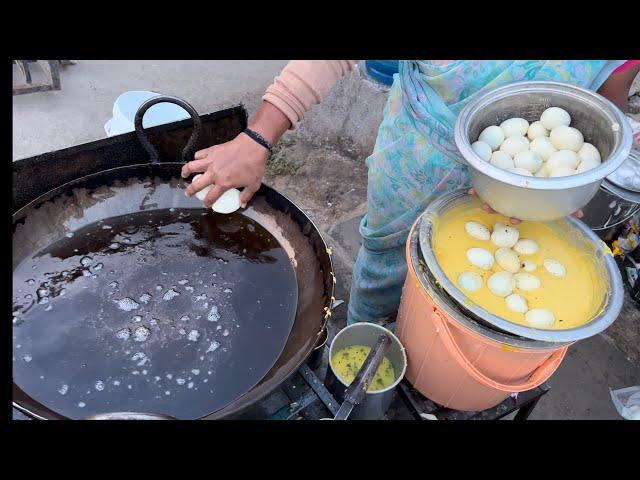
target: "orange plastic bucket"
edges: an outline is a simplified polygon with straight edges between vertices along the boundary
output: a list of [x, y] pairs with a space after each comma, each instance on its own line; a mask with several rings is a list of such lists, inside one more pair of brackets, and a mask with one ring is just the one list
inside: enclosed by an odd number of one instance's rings
[[565, 356], [568, 345], [524, 339], [493, 330], [467, 317], [448, 299], [435, 288], [431, 280], [421, 269], [417, 243], [417, 226], [423, 217], [419, 217], [413, 226], [407, 242], [406, 252], [408, 271], [403, 290], [396, 327], [397, 334], [406, 349], [408, 364], [405, 377], [417, 390], [431, 400], [443, 406], [459, 410], [476, 411], [490, 408], [500, 403], [513, 393], [530, 390], [545, 382], [556, 370]]

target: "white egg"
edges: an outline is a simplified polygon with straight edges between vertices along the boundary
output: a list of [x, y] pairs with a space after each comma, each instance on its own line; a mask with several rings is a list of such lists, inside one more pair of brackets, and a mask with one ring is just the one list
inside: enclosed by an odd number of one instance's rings
[[552, 154], [546, 163], [549, 170], [550, 171], [560, 166], [567, 166], [570, 168], [575, 169], [578, 165], [580, 161], [579, 157], [575, 152], [568, 150], [561, 150]]
[[514, 227], [505, 225], [499, 222], [494, 225], [493, 231], [491, 235], [491, 240], [496, 246], [501, 247], [506, 247], [510, 248], [515, 245], [519, 238], [519, 231]]
[[524, 260], [522, 264], [522, 268], [527, 272], [531, 272], [535, 271], [537, 267], [535, 263], [531, 261], [527, 260]]
[[484, 129], [477, 140], [487, 143], [493, 150], [497, 150], [504, 140], [504, 132], [499, 126], [493, 125]]
[[526, 119], [520, 118], [511, 118], [501, 122], [500, 127], [504, 134], [505, 138], [516, 136], [524, 136], [527, 132], [529, 127], [529, 123]]
[[534, 152], [527, 150], [528, 151], [523, 151], [516, 154], [513, 160], [516, 168], [521, 168], [532, 173], [536, 172], [542, 167], [543, 161], [540, 155]]
[[529, 149], [529, 141], [526, 137], [522, 136], [513, 136], [505, 139], [504, 141], [500, 146], [500, 151], [502, 151], [513, 157], [518, 153]]
[[588, 161], [597, 162], [599, 165], [601, 162], [601, 156], [599, 152], [596, 147], [589, 143], [585, 142], [577, 153], [577, 154], [581, 161]]
[[533, 176], [533, 174], [529, 171], [523, 168], [514, 168], [509, 170], [510, 172], [525, 176]]
[[541, 168], [533, 175], [536, 177], [544, 178], [549, 176], [550, 171], [546, 162], [541, 166]]
[[561, 125], [552, 130], [549, 137], [553, 146], [559, 150], [569, 150], [577, 152], [581, 149], [584, 143], [584, 139], [582, 133], [575, 128], [567, 126]]
[[545, 128], [550, 131], [559, 126], [569, 126], [571, 122], [571, 118], [568, 112], [562, 108], [556, 107], [550, 107], [543, 112], [541, 116], [540, 121]]
[[482, 159], [486, 161], [490, 160], [492, 154], [492, 150], [490, 146], [486, 143], [482, 141], [475, 141], [471, 146], [475, 153]]
[[489, 240], [491, 234], [489, 229], [484, 225], [478, 222], [469, 221], [465, 223], [465, 229], [468, 234], [473, 237], [480, 240]]
[[212, 205], [212, 210], [218, 213], [227, 214], [234, 212], [240, 208], [240, 190], [232, 188], [223, 193], [216, 202]]
[[488, 270], [491, 269], [494, 263], [494, 258], [492, 254], [488, 251], [482, 248], [472, 248], [467, 251], [467, 257], [470, 262], [475, 266], [484, 270]]
[[525, 318], [526, 322], [533, 328], [550, 328], [555, 322], [555, 318], [552, 312], [546, 309], [536, 308], [538, 309], [532, 309], [525, 313]]
[[524, 255], [531, 255], [536, 253], [539, 249], [538, 243], [533, 240], [529, 239], [521, 239], [514, 245], [513, 249], [519, 254]]
[[506, 271], [511, 273], [515, 273], [519, 271], [520, 265], [520, 261], [518, 255], [514, 251], [509, 248], [502, 247], [497, 249], [494, 255], [496, 261], [501, 268]]
[[544, 127], [540, 121], [532, 122], [527, 131], [527, 136], [531, 141], [537, 138], [542, 137], [546, 137], [549, 135], [549, 131]]
[[[195, 195], [200, 201], [204, 201], [205, 198], [207, 194], [208, 194], [212, 187], [212, 185], [210, 185], [195, 193]], [[192, 183], [196, 181], [198, 178], [202, 176], [202, 174], [198, 174], [193, 177], [193, 179]]]
[[[222, 194], [211, 207], [214, 212], [225, 214], [232, 213], [240, 208], [240, 190], [232, 188]], [[204, 201], [206, 196], [214, 185], [209, 185], [198, 192], [194, 195], [201, 201]], [[193, 182], [203, 175], [202, 174], [194, 175]]]
[[515, 168], [514, 162], [510, 155], [502, 151], [499, 150], [494, 152], [493, 151], [490, 161], [491, 164], [495, 166], [503, 169], [508, 170]]
[[566, 269], [559, 261], [552, 259], [545, 259], [543, 262], [545, 269], [552, 275], [556, 277], [562, 277], [566, 276]]
[[487, 285], [490, 291], [494, 294], [501, 297], [505, 297], [511, 294], [515, 286], [515, 281], [512, 274], [508, 272], [503, 271], [492, 274], [487, 281]]
[[571, 168], [570, 167], [565, 165], [561, 165], [551, 170], [549, 174], [549, 177], [559, 177], [568, 176], [572, 175], [576, 173], [576, 170]]
[[528, 149], [538, 154], [544, 161], [548, 160], [551, 155], [557, 151], [551, 142], [548, 137], [539, 137], [532, 140]]
[[478, 274], [474, 272], [464, 272], [458, 276], [458, 285], [463, 289], [471, 292], [476, 291], [482, 287], [482, 277]]
[[582, 160], [579, 164], [576, 170], [577, 173], [582, 172], [598, 167], [602, 163], [599, 161], [593, 160], [589, 159], [591, 160]]
[[518, 294], [512, 294], [507, 296], [505, 300], [507, 307], [511, 310], [516, 312], [523, 313], [527, 312], [528, 306], [525, 298]]
[[527, 291], [531, 291], [536, 289], [540, 287], [541, 283], [539, 279], [535, 276], [530, 273], [521, 272], [514, 275], [516, 283], [516, 287], [520, 290]]

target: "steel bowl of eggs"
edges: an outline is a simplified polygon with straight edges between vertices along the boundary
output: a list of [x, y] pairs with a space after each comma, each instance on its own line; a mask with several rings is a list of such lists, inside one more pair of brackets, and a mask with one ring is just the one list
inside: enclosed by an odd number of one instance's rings
[[455, 143], [468, 167], [471, 181], [480, 198], [500, 214], [525, 220], [546, 221], [562, 218], [582, 208], [595, 196], [603, 179], [619, 168], [629, 155], [632, 145], [632, 130], [623, 113], [608, 100], [594, 92], [564, 83], [536, 81], [528, 81], [508, 84], [481, 95], [469, 102], [459, 113], [454, 129]]
[[625, 298], [621, 275], [610, 249], [584, 223], [570, 216], [549, 222], [526, 221], [512, 226], [506, 216], [484, 212], [479, 200], [467, 194], [464, 188], [440, 196], [428, 205], [419, 227], [420, 249], [429, 274], [437, 285], [470, 317], [493, 329], [523, 338], [554, 343], [570, 343], [596, 335], [610, 326], [620, 313]]

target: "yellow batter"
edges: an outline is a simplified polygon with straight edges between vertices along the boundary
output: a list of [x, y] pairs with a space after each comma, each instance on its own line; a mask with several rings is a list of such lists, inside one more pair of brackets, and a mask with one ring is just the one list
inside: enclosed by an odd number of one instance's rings
[[[353, 345], [345, 348], [335, 353], [331, 360], [331, 366], [341, 380], [348, 384], [351, 384], [371, 351], [371, 347], [360, 345]], [[372, 392], [384, 389], [393, 384], [395, 377], [392, 364], [385, 356], [381, 362], [367, 391]]]
[[[604, 267], [594, 256], [595, 250], [575, 228], [571, 228], [566, 221], [545, 223], [525, 221], [515, 226], [520, 232], [519, 238], [532, 239], [538, 243], [539, 251], [532, 255], [519, 255], [521, 263], [525, 260], [533, 261], [538, 267], [531, 273], [540, 279], [542, 287], [529, 292], [513, 290], [526, 299], [529, 309], [545, 308], [553, 312], [556, 320], [551, 329], [567, 329], [582, 325], [590, 320], [601, 311], [606, 289]], [[505, 299], [494, 294], [487, 288], [486, 281], [493, 273], [502, 270], [496, 261], [491, 270], [483, 270], [472, 265], [467, 258], [466, 251], [473, 247], [483, 248], [494, 254], [498, 247], [489, 240], [483, 241], [472, 237], [465, 231], [465, 222], [473, 221], [481, 223], [492, 231], [496, 221], [510, 226], [508, 218], [498, 214], [490, 214], [484, 211], [477, 200], [471, 198], [468, 202], [453, 207], [435, 220], [433, 241], [434, 253], [440, 266], [450, 281], [457, 285], [457, 277], [465, 271], [476, 272], [483, 277], [483, 285], [478, 291], [470, 292], [459, 288], [471, 301], [491, 313], [518, 324], [527, 325], [524, 314], [512, 311], [506, 306]], [[554, 277], [544, 268], [543, 261], [548, 258], [558, 260], [566, 269], [566, 276], [562, 278]]]

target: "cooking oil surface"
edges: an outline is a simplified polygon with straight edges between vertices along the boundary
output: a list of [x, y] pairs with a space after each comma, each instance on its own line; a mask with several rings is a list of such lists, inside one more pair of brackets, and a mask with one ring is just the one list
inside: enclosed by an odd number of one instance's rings
[[[353, 345], [340, 350], [334, 354], [331, 360], [331, 366], [340, 379], [347, 384], [351, 384], [364, 363], [371, 350], [371, 347], [362, 345]], [[373, 392], [385, 389], [394, 383], [395, 377], [393, 366], [387, 357], [383, 357], [383, 359], [377, 370], [367, 391]]]
[[263, 226], [241, 214], [219, 215], [208, 209], [179, 209], [171, 208], [137, 213], [105, 219], [66, 235], [42, 251], [35, 252], [16, 266], [13, 276], [13, 381], [29, 395], [58, 413], [75, 419], [96, 413], [136, 411], [163, 413], [180, 418], [198, 418], [221, 408], [254, 386], [274, 364], [283, 349], [294, 321], [297, 303], [297, 284], [291, 261], [276, 239]]

